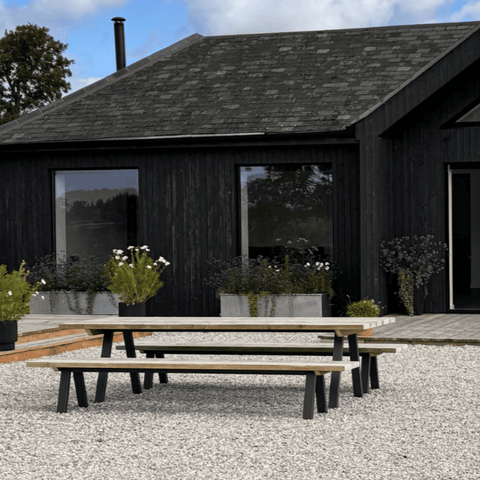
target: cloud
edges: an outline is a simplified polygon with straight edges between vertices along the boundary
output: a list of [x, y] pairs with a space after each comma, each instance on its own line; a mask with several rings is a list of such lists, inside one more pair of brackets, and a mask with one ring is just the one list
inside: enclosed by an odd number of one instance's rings
[[295, 31], [350, 28], [355, 27], [378, 26], [396, 23], [394, 18], [400, 18], [403, 22], [420, 23], [434, 21], [437, 9], [451, 2], [451, 0], [300, 0], [289, 0], [184, 0], [188, 5], [191, 20], [199, 30], [212, 35], [243, 33], [254, 33], [278, 31]]
[[87, 78], [71, 78], [66, 80], [70, 82], [71, 88], [68, 93], [69, 94], [81, 89], [102, 79], [101, 77], [91, 77]]
[[34, 24], [54, 26], [58, 29], [63, 30], [71, 23], [77, 21], [86, 16], [91, 15], [100, 10], [105, 8], [118, 7], [122, 6], [132, 0], [32, 0], [27, 4], [23, 6], [15, 6], [5, 3], [0, 0], [0, 33], [6, 30], [14, 30], [16, 26], [30, 23]]
[[28, 8], [32, 8], [40, 13], [40, 12], [44, 15], [65, 18], [72, 18], [77, 19], [83, 16], [95, 13], [97, 11], [103, 8], [108, 8], [122, 6], [129, 2], [130, 0], [55, 0], [33, 0], [30, 4]]
[[456, 13], [452, 16], [452, 20], [457, 21], [472, 21], [480, 19], [480, 1], [471, 1], [464, 5], [460, 11]]

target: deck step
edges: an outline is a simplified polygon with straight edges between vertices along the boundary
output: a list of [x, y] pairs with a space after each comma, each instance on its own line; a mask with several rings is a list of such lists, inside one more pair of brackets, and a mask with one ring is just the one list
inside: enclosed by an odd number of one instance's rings
[[[15, 350], [10, 351], [0, 352], [0, 364], [22, 361], [47, 356], [53, 356], [68, 351], [72, 351], [102, 345], [103, 335], [89, 336], [84, 329], [72, 330], [64, 330], [52, 329], [49, 336], [47, 331], [37, 332], [30, 332], [27, 334], [19, 335], [19, 340], [15, 346]], [[114, 342], [123, 342], [123, 335], [117, 332], [114, 336]], [[152, 334], [146, 331], [145, 333], [134, 334], [134, 338], [149, 336]]]

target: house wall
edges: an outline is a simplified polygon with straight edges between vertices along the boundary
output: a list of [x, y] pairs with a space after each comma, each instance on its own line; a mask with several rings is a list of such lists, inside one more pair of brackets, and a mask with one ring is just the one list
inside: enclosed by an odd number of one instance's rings
[[[477, 73], [480, 66], [478, 61], [447, 83], [434, 94], [392, 125], [392, 118], [398, 118], [400, 110], [405, 109], [405, 97], [387, 103], [376, 112], [358, 124], [357, 137], [361, 142], [360, 176], [362, 188], [361, 196], [362, 256], [361, 278], [363, 295], [373, 297], [386, 304], [389, 300], [388, 279], [380, 267], [380, 242], [397, 236], [433, 234], [437, 240], [448, 243], [448, 200], [447, 165], [480, 165], [480, 126], [455, 127], [447, 124], [465, 108], [480, 100], [480, 82]], [[427, 312], [445, 312], [448, 308], [448, 267], [440, 274], [432, 277], [425, 308]], [[428, 82], [418, 79], [417, 90], [428, 89]], [[395, 308], [390, 294], [390, 309]], [[449, 69], [446, 62], [444, 70]]]
[[[54, 226], [52, 188], [52, 174], [54, 170], [76, 169], [139, 168], [139, 226], [138, 243], [150, 245], [153, 256], [163, 256], [171, 263], [162, 276], [165, 284], [151, 306], [150, 313], [156, 315], [219, 315], [219, 305], [214, 293], [203, 286], [201, 280], [207, 276], [207, 262], [215, 258], [223, 259], [240, 254], [238, 188], [237, 167], [241, 165], [262, 165], [288, 163], [328, 163], [332, 165], [334, 184], [334, 257], [343, 268], [342, 290], [354, 297], [359, 296], [358, 146], [271, 146], [166, 148], [162, 147], [113, 149], [82, 151], [80, 146], [74, 151], [35, 153], [2, 153], [0, 159], [2, 174], [0, 180], [2, 223], [0, 230], [0, 264], [6, 264], [10, 268], [17, 268], [22, 258], [32, 265], [37, 259], [54, 251]], [[123, 248], [120, 244], [111, 248]]]

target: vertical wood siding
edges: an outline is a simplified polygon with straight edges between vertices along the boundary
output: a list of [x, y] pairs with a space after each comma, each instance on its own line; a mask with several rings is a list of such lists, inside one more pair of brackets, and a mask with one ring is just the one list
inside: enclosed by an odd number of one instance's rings
[[[1, 156], [0, 161], [3, 174], [0, 181], [2, 217], [0, 263], [16, 269], [22, 258], [33, 264], [37, 259], [54, 251], [54, 228], [52, 171], [66, 169], [139, 168], [139, 218], [138, 243], [150, 245], [152, 256], [163, 256], [171, 263], [162, 276], [164, 286], [150, 306], [150, 313], [157, 315], [219, 315], [219, 304], [214, 293], [203, 286], [202, 281], [208, 274], [207, 263], [215, 258], [226, 258], [240, 254], [239, 238], [238, 169], [239, 165], [261, 165], [291, 163], [324, 163], [332, 165], [334, 184], [334, 256], [343, 269], [342, 290], [356, 298], [359, 294], [359, 232], [358, 149], [350, 147], [294, 147], [162, 149], [143, 151], [109, 151], [94, 153]], [[123, 248], [127, 246], [112, 244], [112, 248]]]
[[[461, 163], [480, 165], [480, 127], [444, 128], [445, 124], [473, 102], [480, 101], [480, 81], [476, 73], [480, 67], [477, 61], [476, 68], [471, 68], [451, 82], [389, 132], [388, 138], [378, 137], [388, 127], [393, 109], [395, 118], [402, 109], [403, 97], [387, 104], [357, 124], [357, 137], [360, 141], [361, 227], [361, 273], [362, 295], [372, 297], [386, 304], [387, 300], [386, 277], [380, 266], [380, 242], [399, 236], [432, 234], [437, 239], [446, 243], [448, 238], [447, 165]], [[445, 312], [448, 307], [447, 269], [440, 274], [432, 277], [425, 308], [427, 312]], [[445, 72], [446, 79], [451, 77]]]

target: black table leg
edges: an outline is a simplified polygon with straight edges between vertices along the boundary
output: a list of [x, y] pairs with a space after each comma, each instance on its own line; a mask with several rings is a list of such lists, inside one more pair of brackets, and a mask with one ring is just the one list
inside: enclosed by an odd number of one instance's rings
[[370, 389], [370, 382], [371, 360], [372, 356], [368, 353], [363, 353], [362, 355], [361, 353], [362, 361], [362, 382], [363, 392], [365, 393], [369, 393]]
[[[337, 408], [339, 400], [339, 391], [341, 376], [341, 372], [332, 372], [331, 377], [331, 381], [329, 403], [329, 408]], [[334, 341], [333, 358], [331, 358], [335, 361], [342, 361], [343, 357], [343, 350], [344, 338], [339, 336], [335, 333]]]
[[88, 407], [88, 402], [85, 385], [83, 372], [73, 372], [74, 381], [76, 390], [78, 405], [81, 407]]
[[[354, 396], [358, 397], [362, 397], [363, 393], [361, 371], [360, 367], [359, 367], [352, 370], [352, 378], [353, 382]], [[357, 335], [356, 334], [348, 335], [349, 349], [350, 360], [353, 361], [359, 362], [360, 359], [359, 354]]]
[[[100, 403], [105, 400], [105, 396], [108, 378], [108, 372], [100, 372], [98, 376], [95, 400], [96, 403]], [[111, 357], [111, 354], [113, 342], [114, 331], [105, 331], [104, 334], [101, 356], [103, 358], [107, 357]]]
[[[133, 339], [133, 335], [131, 331], [123, 331], [123, 335], [124, 339], [126, 353], [128, 358], [136, 358], [136, 353]], [[142, 389], [139, 374], [138, 372], [130, 372], [132, 389], [133, 393], [139, 394], [142, 393]]]
[[374, 389], [379, 389], [380, 387], [379, 382], [379, 378], [377, 356], [372, 356], [371, 359], [371, 388]]
[[310, 372], [306, 374], [306, 381], [304, 401], [303, 416], [304, 419], [312, 419], [314, 416], [314, 410], [315, 400], [316, 386], [317, 376], [314, 372]]
[[328, 408], [326, 396], [325, 384], [325, 380], [324, 375], [319, 375], [321, 376], [317, 376], [316, 388], [317, 408], [317, 412], [322, 413], [328, 413]]
[[[159, 377], [160, 383], [168, 383], [168, 374], [166, 373], [159, 373]], [[157, 353], [156, 356], [156, 358], [165, 358], [165, 355], [161, 353]]]
[[67, 412], [69, 395], [70, 388], [71, 374], [71, 370], [61, 370], [61, 375], [59, 393], [57, 407], [57, 413], [63, 413]]

